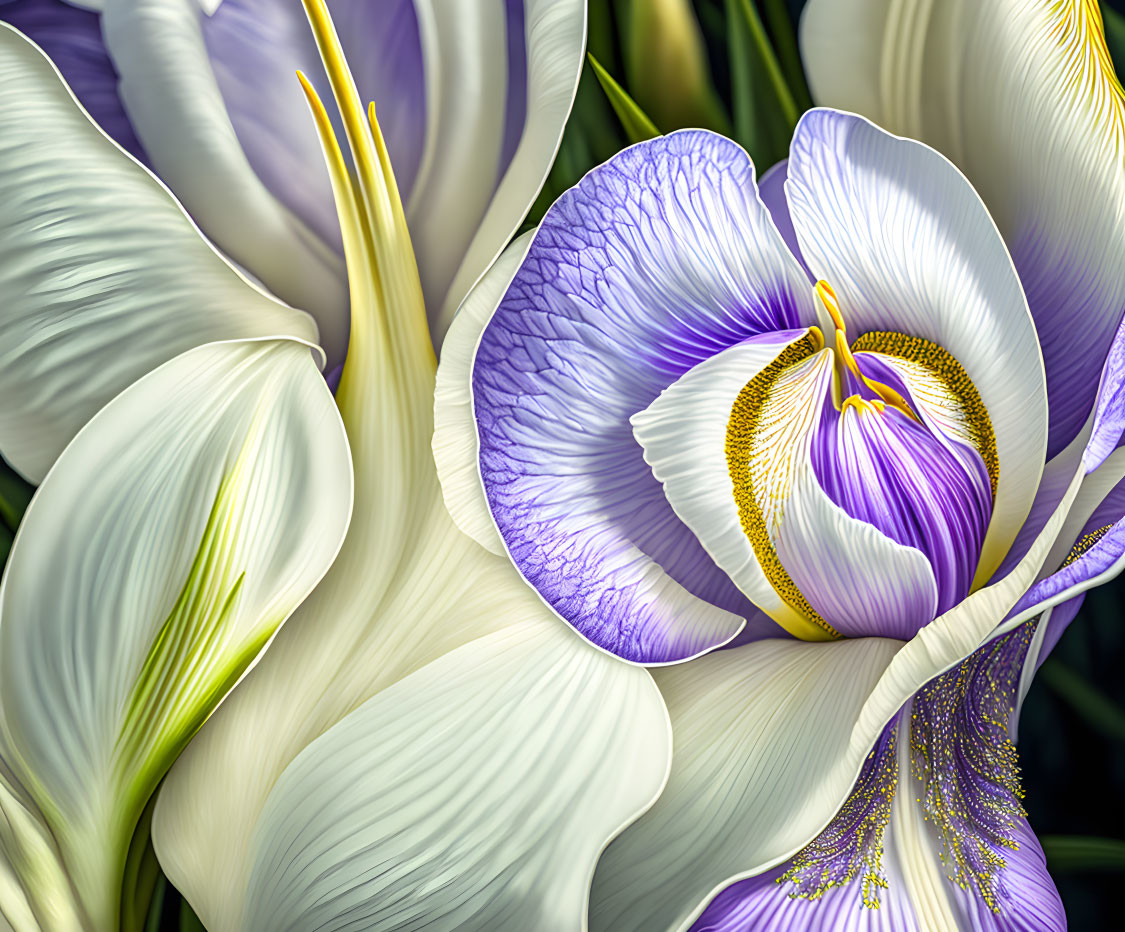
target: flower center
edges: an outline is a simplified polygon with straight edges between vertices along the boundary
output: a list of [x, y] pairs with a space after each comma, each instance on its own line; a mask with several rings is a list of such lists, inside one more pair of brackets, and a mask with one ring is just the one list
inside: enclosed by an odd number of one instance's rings
[[[992, 510], [998, 475], [996, 444], [988, 414], [968, 374], [947, 351], [925, 339], [892, 332], [869, 332], [850, 344], [835, 291], [823, 280], [815, 287], [834, 335], [830, 346], [815, 326], [746, 385], [732, 408], [727, 430], [727, 460], [741, 523], [767, 579], [796, 616], [813, 625], [810, 636], [879, 635], [905, 638], [966, 597], [971, 589]], [[893, 576], [900, 565], [910, 572], [905, 578]]]

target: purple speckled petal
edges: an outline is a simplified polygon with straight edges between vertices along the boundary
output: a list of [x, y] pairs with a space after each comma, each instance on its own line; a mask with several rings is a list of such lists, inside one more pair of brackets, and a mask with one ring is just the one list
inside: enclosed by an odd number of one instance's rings
[[1043, 932], [1066, 929], [1062, 905], [1046, 868], [1041, 848], [1020, 806], [1015, 750], [1006, 733], [1033, 630], [1027, 626], [978, 650], [961, 665], [931, 681], [916, 696], [911, 710], [892, 723], [877, 741], [847, 802], [826, 829], [790, 861], [755, 877], [733, 883], [711, 900], [691, 932], [781, 932], [785, 930], [890, 932], [960, 927], [991, 932]]
[[786, 250], [756, 194], [751, 162], [737, 145], [715, 134], [690, 130], [636, 145], [590, 173], [549, 210], [522, 266], [482, 336], [473, 369], [474, 409], [478, 424], [481, 472], [493, 517], [518, 568], [554, 609], [593, 642], [631, 660], [668, 663], [714, 647], [734, 634], [716, 622], [706, 631], [687, 629], [669, 599], [697, 598], [744, 616], [747, 603], [674, 514], [646, 464], [627, 420], [695, 364], [755, 334], [813, 323], [812, 294], [803, 273]]
[[99, 14], [72, 6], [60, 0], [0, 0], [0, 20], [14, 26], [39, 45], [53, 61], [78, 99], [102, 129], [139, 160], [146, 163], [144, 151], [129, 122], [117, 93], [117, 74], [103, 44]]

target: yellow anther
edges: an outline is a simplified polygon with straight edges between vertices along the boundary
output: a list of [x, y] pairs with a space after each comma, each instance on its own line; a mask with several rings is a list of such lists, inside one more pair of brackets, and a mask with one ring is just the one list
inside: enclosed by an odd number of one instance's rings
[[843, 387], [846, 381], [846, 372], [851, 372], [860, 382], [877, 395], [880, 402], [874, 409], [882, 413], [887, 405], [919, 423], [919, 419], [903, 396], [891, 387], [868, 377], [862, 372], [848, 342], [845, 325], [834, 289], [823, 279], [815, 284], [815, 290], [835, 327], [834, 345], [836, 360], [836, 368], [833, 388], [835, 405], [842, 412], [846, 403], [853, 399], [862, 400], [856, 395], [843, 398]]

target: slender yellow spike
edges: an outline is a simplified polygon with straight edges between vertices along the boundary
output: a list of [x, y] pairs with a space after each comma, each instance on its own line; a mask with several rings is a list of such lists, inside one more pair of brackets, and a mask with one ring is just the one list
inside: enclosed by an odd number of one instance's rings
[[879, 397], [881, 403], [874, 409], [882, 413], [888, 405], [921, 424], [921, 422], [904, 397], [890, 386], [866, 376], [861, 370], [848, 342], [845, 325], [834, 289], [823, 279], [815, 284], [816, 292], [836, 328], [834, 341], [836, 368], [833, 388], [835, 405], [842, 412], [847, 403], [858, 395], [843, 399], [843, 388], [848, 370]]

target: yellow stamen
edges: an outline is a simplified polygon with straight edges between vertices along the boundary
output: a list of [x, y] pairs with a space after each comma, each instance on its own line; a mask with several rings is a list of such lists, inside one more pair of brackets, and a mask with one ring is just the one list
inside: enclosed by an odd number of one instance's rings
[[834, 401], [838, 410], [843, 411], [845, 404], [853, 399], [857, 402], [863, 400], [856, 396], [843, 397], [843, 387], [846, 383], [846, 373], [851, 372], [853, 376], [878, 396], [880, 404], [871, 406], [881, 413], [888, 405], [919, 423], [919, 419], [902, 395], [889, 386], [866, 376], [860, 369], [847, 339], [846, 328], [835, 292], [826, 281], [821, 280], [816, 283], [815, 289], [835, 328], [834, 345], [835, 350], [836, 370], [833, 386]]

